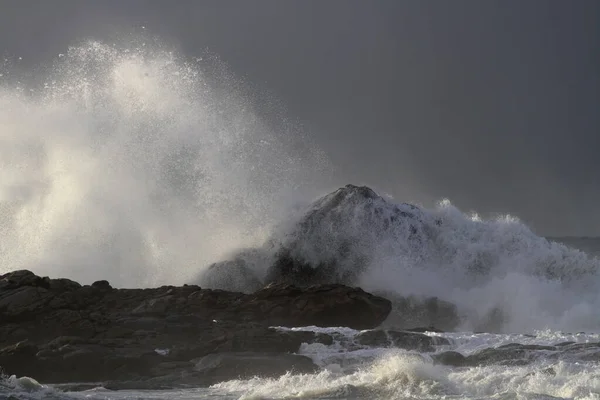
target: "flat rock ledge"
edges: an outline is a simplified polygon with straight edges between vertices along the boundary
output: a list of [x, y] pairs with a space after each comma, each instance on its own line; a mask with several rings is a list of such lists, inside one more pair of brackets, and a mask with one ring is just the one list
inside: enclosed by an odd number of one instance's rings
[[183, 385], [203, 386], [241, 377], [281, 375], [288, 371], [311, 372], [319, 369], [310, 359], [295, 354], [302, 343], [331, 343], [332, 338], [324, 334], [272, 329], [273, 326], [293, 326], [348, 327], [355, 329], [372, 329], [380, 325], [392, 311], [390, 301], [359, 289], [336, 284], [318, 285], [302, 288], [291, 285], [270, 285], [251, 294], [203, 289], [195, 285], [167, 286], [150, 289], [114, 289], [106, 280], [85, 285], [66, 279], [51, 279], [37, 276], [30, 271], [23, 270], [0, 275], [0, 368], [8, 375], [31, 376], [44, 383], [99, 383], [108, 388], [165, 388]]

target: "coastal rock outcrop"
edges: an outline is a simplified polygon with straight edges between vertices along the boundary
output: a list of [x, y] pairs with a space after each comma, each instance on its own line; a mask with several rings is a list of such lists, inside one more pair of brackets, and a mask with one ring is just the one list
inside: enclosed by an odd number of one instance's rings
[[[179, 287], [167, 286], [151, 289], [114, 289], [105, 281], [83, 286], [70, 280], [42, 278], [29, 271], [16, 271], [0, 276], [0, 365], [7, 374], [33, 376], [42, 382], [115, 381], [137, 382], [141, 388], [149, 378], [159, 383], [162, 364], [170, 365], [170, 372], [185, 376], [181, 370], [192, 360], [212, 354], [245, 352], [286, 354], [297, 352], [301, 344], [332, 340], [322, 335], [306, 332], [282, 331], [271, 326], [345, 326], [361, 329], [375, 328], [387, 318], [392, 304], [386, 299], [369, 294], [360, 289], [331, 284], [301, 289], [291, 285], [270, 285], [251, 294], [204, 289], [192, 284]], [[191, 380], [199, 374], [188, 371]]]

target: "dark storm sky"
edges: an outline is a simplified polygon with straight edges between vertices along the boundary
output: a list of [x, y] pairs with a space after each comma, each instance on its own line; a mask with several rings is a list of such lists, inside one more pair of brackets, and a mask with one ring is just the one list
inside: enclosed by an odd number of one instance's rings
[[303, 122], [342, 173], [339, 183], [369, 184], [394, 195], [397, 199], [428, 203], [446, 196], [463, 210], [515, 213], [541, 233], [553, 235], [600, 235], [600, 2], [595, 0], [414, 1], [260, 0], [168, 1], [0, 0], [0, 52], [23, 57], [23, 62], [33, 65], [52, 59], [68, 45], [84, 38], [105, 38], [143, 26], [194, 57], [208, 48], [248, 81], [275, 94], [287, 106], [290, 116]]

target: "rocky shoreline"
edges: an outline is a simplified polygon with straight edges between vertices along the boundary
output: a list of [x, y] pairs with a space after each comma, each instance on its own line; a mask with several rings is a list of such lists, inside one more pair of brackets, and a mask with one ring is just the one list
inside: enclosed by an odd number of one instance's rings
[[[491, 365], [524, 366], [542, 359], [600, 361], [600, 342], [577, 343], [573, 341], [543, 345], [511, 343], [482, 349], [467, 355], [451, 350], [453, 344], [450, 339], [420, 332], [436, 330], [432, 327], [401, 330], [385, 328], [389, 319], [394, 317], [390, 301], [359, 289], [336, 284], [316, 285], [300, 288], [290, 285], [270, 285], [251, 294], [205, 289], [195, 285], [167, 286], [151, 289], [114, 289], [105, 280], [84, 286], [70, 280], [43, 278], [24, 270], [0, 275], [0, 367], [5, 375], [28, 376], [62, 390], [83, 390], [101, 386], [107, 389], [164, 389], [207, 386], [227, 380], [259, 377], [278, 377], [286, 373], [314, 373], [321, 369], [311, 358], [298, 354], [302, 344], [321, 344], [327, 346], [337, 342], [347, 351], [371, 348], [396, 348], [416, 351], [424, 361], [454, 367], [473, 367]], [[351, 338], [332, 331], [328, 333], [282, 328], [288, 326], [347, 327], [355, 329]], [[555, 374], [554, 368], [544, 368], [538, 373]]]
[[391, 310], [391, 301], [367, 293], [360, 289], [334, 284], [309, 286], [301, 289], [291, 285], [270, 285], [252, 294], [203, 289], [196, 285], [166, 286], [153, 289], [114, 289], [104, 280], [86, 286], [67, 279], [43, 278], [23, 269], [0, 276], [0, 366], [6, 374], [34, 377], [44, 383], [102, 382], [105, 387], [156, 388], [184, 385], [208, 385], [227, 379], [254, 375], [275, 376], [289, 371], [312, 372], [318, 368], [309, 358], [295, 354], [302, 343], [331, 343], [332, 337], [322, 334], [277, 330], [273, 326], [342, 326], [358, 329], [374, 329], [387, 318]]

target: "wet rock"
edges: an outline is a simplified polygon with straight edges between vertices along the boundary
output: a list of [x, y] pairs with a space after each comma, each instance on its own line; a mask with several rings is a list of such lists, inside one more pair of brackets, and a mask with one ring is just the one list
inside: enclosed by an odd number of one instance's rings
[[446, 332], [433, 326], [428, 326], [430, 327], [418, 327], [406, 329], [405, 330], [409, 332], [415, 332], [421, 333], [430, 332], [437, 333], [441, 333]]
[[520, 349], [525, 350], [547, 350], [552, 351], [556, 350], [556, 347], [554, 346], [535, 345], [533, 344], [528, 345], [516, 343], [511, 343], [503, 345], [497, 347], [497, 349], [506, 350]]
[[95, 281], [91, 286], [92, 288], [100, 290], [111, 290], [112, 288], [108, 281], [104, 280], [98, 280], [100, 281]]
[[235, 255], [231, 260], [224, 261], [212, 264], [202, 273], [198, 279], [199, 283], [204, 287], [210, 289], [218, 289], [237, 292], [247, 293], [251, 293], [263, 287], [263, 283], [256, 275], [252, 267], [256, 268], [260, 265], [268, 265], [267, 256], [257, 249], [245, 251]]
[[526, 345], [516, 343], [512, 343], [495, 348], [484, 349], [471, 355], [466, 358], [465, 364], [472, 365], [488, 365], [493, 364], [510, 365], [514, 366], [519, 365], [526, 365], [537, 360], [541, 357], [545, 357], [545, 351], [553, 351], [557, 349], [552, 346]]
[[413, 330], [415, 326], [428, 327], [436, 326], [435, 330], [439, 332], [448, 331], [452, 331], [460, 324], [461, 320], [459, 316], [457, 307], [453, 304], [435, 297], [418, 297], [414, 296], [402, 297], [397, 294], [385, 292], [380, 294], [392, 302], [392, 310], [389, 316], [383, 324], [384, 328], [398, 330]]
[[[29, 341], [25, 340], [13, 344], [0, 349], [0, 367], [2, 367], [4, 372], [8, 372], [20, 376], [27, 375], [27, 372], [31, 370], [31, 363], [35, 361], [36, 354], [39, 350], [37, 346]], [[5, 367], [10, 366], [10, 371]]]
[[248, 296], [247, 301], [235, 308], [235, 312], [245, 315], [251, 320], [266, 319], [270, 325], [279, 326], [312, 326], [329, 327], [342, 326], [357, 329], [369, 329], [380, 325], [390, 313], [391, 305], [389, 300], [369, 294], [358, 288], [350, 288], [340, 285], [332, 284], [302, 288], [286, 285], [271, 285]]
[[576, 342], [570, 341], [564, 341], [566, 342], [561, 342], [554, 345], [556, 347], [562, 347], [574, 344]]
[[460, 353], [453, 351], [446, 351], [432, 356], [434, 362], [445, 365], [459, 367], [466, 365], [466, 358]]
[[[197, 372], [184, 370], [182, 363], [211, 354], [249, 352], [271, 354], [287, 354], [297, 352], [302, 343], [334, 343], [330, 335], [274, 329], [269, 326], [347, 326], [359, 329], [375, 327], [386, 318], [391, 306], [389, 301], [358, 289], [337, 285], [322, 285], [302, 289], [287, 285], [271, 285], [252, 294], [205, 289], [193, 285], [178, 287], [168, 286], [152, 289], [114, 289], [106, 282], [100, 281], [91, 286], [82, 286], [72, 281], [40, 278], [27, 271], [18, 271], [0, 276], [0, 365], [9, 374], [33, 376], [45, 383], [95, 381], [127, 382], [133, 385], [142, 384], [155, 387], [169, 386], [169, 380], [180, 382], [202, 381]], [[167, 366], [157, 367], [160, 363], [175, 363], [177, 371], [159, 376], [154, 375]]]

